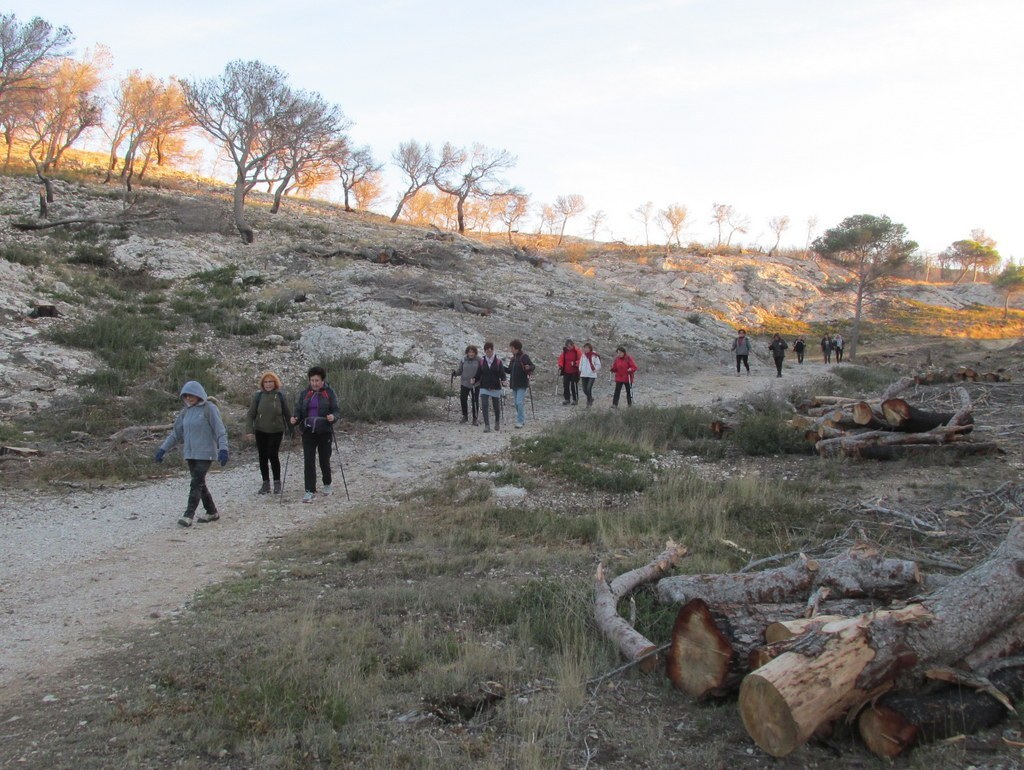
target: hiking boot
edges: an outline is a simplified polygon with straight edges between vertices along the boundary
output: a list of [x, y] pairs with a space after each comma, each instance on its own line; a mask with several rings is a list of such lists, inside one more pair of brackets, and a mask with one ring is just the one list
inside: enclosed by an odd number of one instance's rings
[[321, 494], [328, 496], [332, 494], [332, 486], [329, 484], [323, 486], [321, 490]]
[[280, 494], [282, 490], [282, 485], [280, 480], [275, 480], [273, 483], [273, 494]]
[[520, 423], [516, 422], [514, 426], [515, 429], [520, 429], [524, 427], [524, 423]]
[[271, 490], [270, 483], [268, 480], [264, 480], [258, 492], [259, 495], [269, 494]]
[[477, 427], [475, 426], [479, 426], [479, 420], [476, 418], [475, 417], [472, 421], [472, 426]]
[[186, 528], [191, 527], [193, 522], [193, 518], [192, 515], [184, 515], [179, 518], [177, 522], [179, 526]]
[[464, 415], [461, 419], [460, 423], [464, 424], [468, 422], [468, 417]]
[[494, 431], [496, 432], [500, 432], [500, 428], [498, 424], [496, 423], [495, 422]]
[[565, 406], [570, 404], [570, 401], [568, 400], [564, 400], [562, 405]]
[[314, 499], [314, 492], [306, 491], [302, 498], [301, 503], [313, 503]]
[[483, 433], [489, 433], [491, 432], [491, 428], [490, 425], [485, 425]]
[[220, 517], [218, 511], [207, 511], [197, 517], [196, 521], [200, 523], [208, 523], [217, 521]]
[[578, 399], [573, 399], [572, 401], [572, 405], [578, 405]]

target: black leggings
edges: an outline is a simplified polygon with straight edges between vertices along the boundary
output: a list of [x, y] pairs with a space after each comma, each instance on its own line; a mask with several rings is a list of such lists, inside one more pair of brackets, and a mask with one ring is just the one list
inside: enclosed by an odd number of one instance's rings
[[322, 433], [314, 433], [307, 430], [302, 433], [302, 439], [304, 455], [304, 474], [305, 492], [316, 492], [316, 462], [318, 453], [323, 485], [331, 485], [332, 477], [330, 463], [332, 444], [332, 435], [330, 431]]
[[483, 420], [485, 426], [489, 426], [489, 405], [493, 406], [495, 428], [499, 427], [501, 408], [501, 401], [500, 397], [483, 395], [481, 398], [481, 404]]
[[748, 360], [748, 355], [744, 354], [736, 354], [736, 370], [738, 374], [741, 369], [741, 364], [745, 367], [747, 372], [750, 372]]
[[563, 397], [564, 401], [570, 401], [574, 402], [578, 401], [578, 383], [580, 378], [580, 374], [563, 374]]
[[780, 357], [774, 357], [774, 361], [778, 376], [781, 376], [783, 365], [784, 358]]
[[255, 430], [254, 435], [259, 457], [259, 466], [263, 481], [269, 481], [272, 470], [274, 480], [279, 482], [281, 475], [281, 469], [279, 455], [279, 451], [283, 436], [283, 432], [268, 433], [263, 431]]
[[479, 405], [479, 387], [473, 387], [461, 386], [460, 393], [460, 400], [462, 412], [464, 418], [469, 416], [469, 402], [471, 402], [472, 408], [472, 417], [474, 421], [478, 419]]
[[616, 382], [613, 398], [613, 406], [617, 406], [619, 402], [621, 390], [625, 387], [627, 402], [628, 405], [632, 405], [633, 400], [632, 399], [631, 384], [628, 382]]

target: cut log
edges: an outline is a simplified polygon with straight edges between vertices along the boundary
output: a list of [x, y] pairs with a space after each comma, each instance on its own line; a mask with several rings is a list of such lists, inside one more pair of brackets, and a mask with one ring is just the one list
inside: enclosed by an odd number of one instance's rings
[[916, 384], [915, 377], [905, 376], [888, 386], [882, 393], [880, 397], [881, 402], [894, 397], [908, 388]]
[[[938, 688], [935, 692], [922, 693], [897, 692], [886, 694], [864, 709], [858, 717], [858, 730], [867, 747], [879, 757], [894, 758], [916, 744], [938, 741], [959, 734], [972, 734], [997, 724], [1008, 715], [1006, 707], [991, 695], [984, 691], [955, 686]], [[1014, 667], [998, 671], [988, 678], [993, 686], [1012, 701], [1018, 701], [1024, 694], [1024, 667]]]
[[754, 604], [805, 600], [815, 590], [822, 587], [830, 588], [832, 598], [876, 597], [885, 598], [904, 596], [915, 591], [921, 579], [917, 565], [911, 561], [885, 558], [870, 546], [858, 545], [841, 555], [830, 559], [817, 560], [802, 558], [788, 566], [754, 573], [676, 576], [663, 579], [657, 585], [659, 599], [666, 603], [684, 603], [695, 598], [701, 598], [711, 605]]
[[976, 647], [961, 661], [964, 666], [974, 671], [986, 672], [993, 661], [1003, 658], [1008, 658], [1024, 655], [1024, 616], [1020, 616], [1005, 628], [987, 639]]
[[928, 668], [950, 665], [966, 656], [984, 640], [1016, 620], [1024, 610], [1024, 520], [1015, 521], [1003, 543], [986, 560], [916, 604], [897, 610], [879, 612], [829, 624], [803, 635], [792, 649], [748, 675], [740, 687], [739, 706], [744, 725], [756, 744], [774, 756], [786, 756], [805, 742], [819, 727], [843, 714], [847, 709], [892, 686], [897, 680], [912, 682], [920, 680]]
[[888, 424], [885, 422], [884, 415], [873, 407], [868, 402], [862, 401], [853, 405], [853, 420], [858, 426], [867, 427], [876, 430], [888, 428]]
[[884, 447], [902, 444], [945, 444], [953, 441], [957, 435], [970, 431], [970, 426], [942, 426], [925, 433], [909, 433], [882, 431], [873, 431], [856, 435], [849, 435], [820, 441], [816, 446], [819, 456], [825, 457], [840, 456], [857, 457], [864, 457], [866, 447]]
[[630, 661], [641, 660], [640, 669], [648, 673], [661, 665], [660, 656], [649, 654], [657, 649], [656, 645], [634, 629], [617, 611], [618, 600], [642, 584], [656, 581], [674, 566], [677, 561], [686, 555], [687, 549], [670, 541], [663, 552], [649, 564], [619, 576], [609, 585], [605, 578], [604, 565], [599, 563], [595, 576], [595, 618], [599, 627], [605, 635], [615, 643], [625, 659]]
[[939, 454], [953, 455], [958, 457], [997, 454], [1003, 451], [993, 442], [955, 442], [951, 443], [936, 443], [928, 444], [920, 443], [885, 446], [873, 445], [866, 445], [860, 448], [856, 456], [862, 459], [879, 460], [893, 460]]
[[947, 425], [954, 416], [954, 413], [932, 413], [918, 408], [901, 399], [891, 398], [881, 402], [881, 409], [886, 422], [890, 425], [893, 430], [911, 433], [921, 433], [929, 431], [937, 427]]

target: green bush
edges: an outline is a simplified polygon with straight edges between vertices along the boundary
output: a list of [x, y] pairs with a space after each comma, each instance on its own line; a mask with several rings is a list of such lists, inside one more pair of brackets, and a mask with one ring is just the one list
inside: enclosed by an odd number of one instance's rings
[[169, 393], [177, 396], [182, 385], [189, 380], [195, 380], [201, 383], [211, 396], [223, 390], [223, 385], [216, 373], [215, 369], [216, 361], [212, 356], [199, 354], [192, 350], [187, 349], [178, 352], [165, 370], [160, 381], [160, 386]]
[[800, 430], [788, 424], [783, 417], [774, 413], [757, 413], [746, 416], [730, 435], [732, 440], [745, 454], [753, 456], [771, 455], [783, 453], [803, 454], [810, 453], [811, 449]]
[[40, 251], [18, 243], [8, 243], [0, 247], [0, 258], [12, 263], [20, 264], [25, 266], [34, 267], [41, 265], [43, 260]]
[[113, 256], [108, 246], [104, 244], [81, 243], [77, 245], [73, 254], [68, 261], [74, 264], [88, 265], [99, 268], [108, 268], [114, 265]]
[[164, 327], [161, 321], [151, 317], [135, 315], [124, 311], [116, 310], [96, 317], [89, 321], [73, 328], [52, 331], [49, 338], [61, 344], [92, 351], [112, 367], [132, 376], [138, 376], [148, 367], [152, 352], [162, 344]]
[[426, 377], [403, 374], [387, 379], [368, 372], [334, 366], [335, 362], [329, 362], [333, 366], [327, 369], [331, 374], [331, 384], [338, 396], [343, 417], [351, 420], [369, 422], [383, 422], [423, 416], [425, 410], [424, 400], [429, 397], [443, 397], [446, 392], [443, 385], [432, 379]]
[[633, 444], [608, 438], [594, 437], [583, 441], [579, 435], [569, 437], [555, 430], [538, 438], [523, 440], [513, 440], [512, 453], [513, 459], [560, 476], [584, 488], [613, 492], [631, 492], [643, 490], [652, 481], [652, 473], [641, 464], [650, 458], [651, 454]]

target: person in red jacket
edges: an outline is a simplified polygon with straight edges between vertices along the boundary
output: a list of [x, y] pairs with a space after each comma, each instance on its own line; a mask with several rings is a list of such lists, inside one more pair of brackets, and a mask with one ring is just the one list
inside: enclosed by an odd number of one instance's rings
[[614, 375], [615, 385], [612, 407], [617, 409], [621, 392], [624, 386], [626, 391], [627, 405], [632, 407], [632, 385], [635, 373], [638, 369], [634, 359], [629, 355], [624, 347], [620, 346], [616, 350], [616, 356], [611, 366], [611, 370]]
[[559, 372], [563, 379], [563, 405], [578, 404], [578, 386], [580, 378], [580, 361], [583, 353], [575, 345], [572, 339], [567, 339], [559, 356], [558, 361]]

